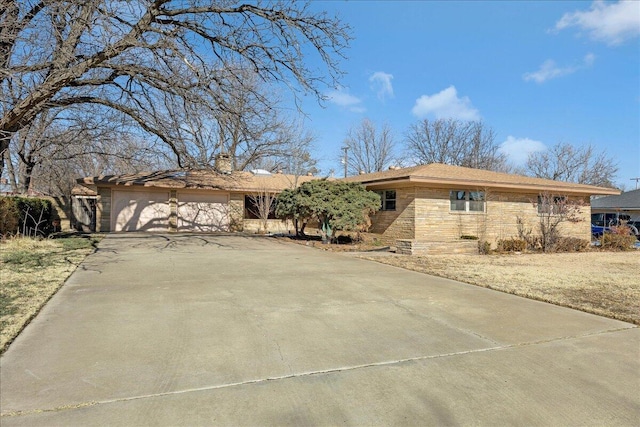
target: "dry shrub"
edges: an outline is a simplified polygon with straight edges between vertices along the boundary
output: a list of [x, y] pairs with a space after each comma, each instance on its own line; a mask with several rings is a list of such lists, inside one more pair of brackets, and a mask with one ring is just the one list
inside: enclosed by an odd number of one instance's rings
[[490, 242], [484, 241], [478, 241], [478, 249], [479, 253], [483, 255], [490, 254], [491, 252], [491, 246]]
[[583, 252], [589, 249], [591, 245], [590, 241], [582, 239], [571, 237], [563, 237], [558, 240], [553, 249], [556, 252]]
[[624, 251], [632, 249], [632, 248], [636, 241], [636, 237], [631, 234], [631, 230], [625, 226], [615, 226], [610, 228], [610, 232], [602, 234], [600, 247], [603, 249]]
[[521, 252], [527, 249], [528, 244], [526, 240], [520, 239], [510, 238], [512, 239], [504, 239], [498, 240], [497, 245], [497, 250], [500, 252]]

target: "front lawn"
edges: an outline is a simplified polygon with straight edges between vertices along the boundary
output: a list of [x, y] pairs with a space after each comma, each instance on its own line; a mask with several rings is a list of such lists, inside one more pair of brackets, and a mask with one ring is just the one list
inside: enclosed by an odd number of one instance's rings
[[0, 274], [1, 278], [0, 297], [0, 353], [4, 352], [12, 341], [53, 295], [87, 255], [93, 252], [99, 238], [86, 236], [39, 240], [24, 238], [16, 238], [0, 241]]
[[640, 325], [640, 250], [626, 252], [611, 252], [599, 251], [575, 253], [540, 254], [480, 255], [465, 255], [407, 256], [390, 254], [378, 255], [363, 255], [362, 257], [383, 263], [476, 285], [576, 309]]

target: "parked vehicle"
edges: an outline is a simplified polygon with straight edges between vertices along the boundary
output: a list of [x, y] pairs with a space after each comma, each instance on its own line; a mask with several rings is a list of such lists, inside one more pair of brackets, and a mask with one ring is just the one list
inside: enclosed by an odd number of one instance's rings
[[600, 237], [604, 233], [610, 232], [610, 228], [616, 226], [624, 226], [628, 227], [633, 235], [640, 240], [640, 221], [631, 221], [630, 215], [626, 214], [621, 214], [616, 212], [614, 213], [595, 213], [591, 215], [591, 232], [594, 237]]

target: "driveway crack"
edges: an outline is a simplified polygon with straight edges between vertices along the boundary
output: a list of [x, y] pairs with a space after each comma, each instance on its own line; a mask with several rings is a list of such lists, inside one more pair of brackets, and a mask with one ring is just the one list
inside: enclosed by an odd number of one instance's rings
[[0, 413], [0, 417], [8, 417], [21, 416], [40, 413], [77, 409], [98, 405], [124, 402], [168, 396], [172, 396], [191, 393], [224, 389], [291, 379], [323, 375], [328, 375], [370, 368], [401, 365], [416, 362], [468, 355], [526, 347], [561, 341], [565, 341], [599, 335], [619, 332], [637, 328], [636, 326], [630, 326], [582, 334], [573, 336], [559, 337], [550, 339], [512, 344], [433, 355], [415, 357], [384, 361], [319, 370], [301, 372], [222, 384], [178, 390], [96, 401], [83, 402], [76, 404], [65, 405], [52, 408], [17, 411], [9, 411]]

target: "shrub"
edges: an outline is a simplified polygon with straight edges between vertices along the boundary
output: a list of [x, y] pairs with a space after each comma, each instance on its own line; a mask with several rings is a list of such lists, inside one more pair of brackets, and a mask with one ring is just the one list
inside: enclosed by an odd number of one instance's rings
[[635, 243], [636, 239], [631, 233], [630, 229], [625, 226], [617, 226], [615, 227], [611, 227], [609, 233], [604, 233], [601, 239], [601, 248], [611, 250], [618, 250], [623, 251], [631, 249]]
[[512, 239], [503, 239], [498, 241], [497, 246], [497, 250], [500, 252], [521, 252], [527, 249], [527, 241], [520, 239], [510, 238]]
[[0, 197], [0, 236], [6, 236], [18, 233], [20, 214], [18, 208], [13, 197]]
[[554, 248], [555, 252], [582, 252], [587, 250], [590, 246], [590, 241], [582, 239], [571, 237], [565, 237], [559, 239]]
[[50, 231], [51, 227], [49, 222], [52, 210], [52, 206], [49, 200], [37, 198], [17, 197], [13, 196], [0, 198], [0, 233], [4, 236], [14, 234], [21, 234], [27, 236], [46, 236]]
[[479, 253], [484, 255], [492, 253], [491, 252], [491, 246], [490, 242], [486, 241], [478, 241], [478, 249]]

